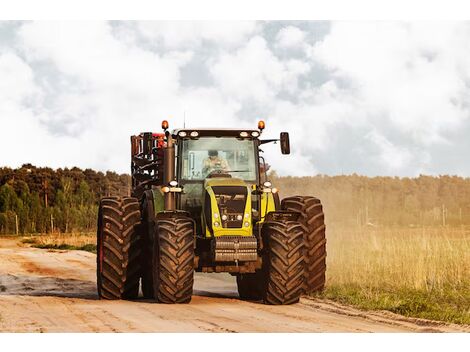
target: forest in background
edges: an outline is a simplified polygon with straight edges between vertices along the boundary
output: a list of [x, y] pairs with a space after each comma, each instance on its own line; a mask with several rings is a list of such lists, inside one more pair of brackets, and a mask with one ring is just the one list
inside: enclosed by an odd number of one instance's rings
[[[420, 176], [416, 178], [381, 177], [369, 177], [354, 175], [341, 176], [279, 177], [273, 172], [270, 177], [274, 185], [279, 188], [281, 197], [299, 194], [312, 195], [321, 199], [324, 206], [328, 226], [366, 227], [450, 227], [470, 225], [470, 179], [453, 176]], [[6, 167], [0, 168], [0, 230], [1, 234], [94, 231], [96, 226], [97, 212], [99, 199], [104, 196], [127, 195], [130, 187], [130, 175], [111, 172], [98, 172], [90, 169], [68, 168], [54, 170], [26, 164], [16, 170]]]
[[129, 175], [120, 175], [114, 172], [97, 172], [91, 169], [67, 168], [54, 170], [50, 168], [36, 167], [30, 164], [25, 164], [21, 168], [13, 169], [6, 167], [0, 168], [0, 234], [65, 232], [81, 231], [86, 232], [95, 231], [99, 198], [104, 196], [127, 195], [130, 183]]

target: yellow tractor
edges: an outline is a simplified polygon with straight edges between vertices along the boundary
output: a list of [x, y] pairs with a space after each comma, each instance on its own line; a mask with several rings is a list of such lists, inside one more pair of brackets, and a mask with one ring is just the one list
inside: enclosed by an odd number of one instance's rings
[[163, 133], [142, 133], [131, 137], [131, 157], [132, 197], [105, 197], [100, 201], [97, 236], [97, 282], [100, 299], [136, 299], [141, 285], [144, 297], [163, 303], [190, 303], [193, 289], [194, 272], [225, 272], [236, 276], [240, 299], [263, 301], [268, 304], [291, 304], [297, 302], [302, 294], [322, 290], [325, 282], [326, 248], [324, 216], [320, 200], [310, 196], [297, 196], [280, 199], [278, 190], [272, 185], [266, 173], [266, 165], [259, 146], [279, 140], [282, 154], [290, 154], [289, 134], [283, 131], [278, 139], [261, 139], [265, 124], [260, 120], [257, 129], [177, 129], [169, 132], [167, 121], [162, 121]]

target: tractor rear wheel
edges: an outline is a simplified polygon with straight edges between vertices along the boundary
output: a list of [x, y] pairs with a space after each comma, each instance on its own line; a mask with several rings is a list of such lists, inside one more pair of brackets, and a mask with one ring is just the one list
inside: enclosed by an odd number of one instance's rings
[[152, 263], [153, 255], [153, 244], [155, 232], [154, 229], [154, 222], [155, 218], [154, 213], [154, 208], [153, 195], [151, 191], [146, 191], [143, 198], [142, 205], [142, 273], [141, 278], [143, 297], [149, 299], [154, 299], [153, 282], [153, 267]]
[[238, 274], [237, 277], [237, 286], [240, 299], [245, 300], [261, 300], [263, 296], [263, 281], [262, 272], [258, 271], [256, 273], [252, 273]]
[[303, 291], [305, 266], [304, 262], [305, 248], [303, 234], [303, 225], [296, 221], [269, 221], [264, 224], [262, 229], [263, 233], [263, 241], [265, 248], [265, 253], [263, 259], [264, 284], [263, 301], [268, 304], [278, 305], [285, 304], [292, 304], [298, 302]]
[[140, 235], [137, 228], [140, 223], [140, 212], [139, 203], [136, 198], [128, 197], [110, 197], [101, 199], [99, 207], [97, 238], [97, 282], [98, 294], [100, 298], [109, 299], [133, 299], [137, 298], [139, 290], [140, 268]]
[[307, 250], [306, 255], [305, 285], [304, 289], [305, 293], [319, 292], [323, 290], [325, 283], [326, 261], [326, 243], [324, 215], [321, 201], [317, 198], [309, 196], [297, 196], [286, 198], [282, 200], [282, 210], [295, 211], [301, 213], [299, 221], [306, 227], [305, 236], [305, 241]]
[[153, 279], [154, 297], [158, 303], [189, 303], [193, 292], [194, 270], [194, 225], [193, 220], [185, 215], [178, 214], [174, 214], [165, 218], [157, 218], [156, 222], [155, 231], [153, 255]]

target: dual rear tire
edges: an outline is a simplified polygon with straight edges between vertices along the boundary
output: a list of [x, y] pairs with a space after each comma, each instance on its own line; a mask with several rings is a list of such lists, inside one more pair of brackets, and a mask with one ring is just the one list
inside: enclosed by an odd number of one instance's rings
[[142, 277], [142, 290], [145, 298], [150, 298], [162, 303], [188, 303], [191, 299], [193, 287], [194, 259], [194, 222], [184, 214], [178, 213], [167, 213], [155, 220], [152, 212], [153, 204], [144, 204], [143, 224], [141, 224], [140, 202], [135, 198], [129, 197], [109, 197], [101, 200], [99, 208], [97, 238], [97, 285], [99, 297], [105, 299], [134, 299], [138, 297], [140, 280]]
[[97, 234], [97, 282], [98, 294], [100, 298], [109, 299], [133, 299], [137, 298], [139, 291], [139, 282], [141, 274], [140, 257], [141, 246], [138, 228], [140, 221], [140, 207], [137, 199], [130, 197], [111, 197], [102, 199], [100, 203], [99, 210]]
[[300, 213], [299, 221], [304, 227], [304, 241], [306, 246], [305, 261], [305, 270], [304, 291], [306, 294], [323, 291], [326, 277], [326, 245], [325, 220], [321, 201], [317, 198], [309, 196], [296, 196], [283, 199], [281, 203], [281, 209], [289, 211], [294, 211]]

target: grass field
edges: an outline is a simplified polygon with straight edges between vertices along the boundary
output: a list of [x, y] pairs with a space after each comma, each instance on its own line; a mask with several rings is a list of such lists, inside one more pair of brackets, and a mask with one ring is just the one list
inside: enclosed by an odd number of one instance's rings
[[463, 229], [439, 229], [409, 229], [345, 230], [333, 229], [327, 232], [327, 283], [325, 292], [319, 296], [368, 309], [388, 310], [402, 315], [466, 324], [470, 324], [470, 232]]
[[[353, 305], [362, 309], [387, 310], [407, 316], [439, 320], [463, 324], [470, 324], [470, 230], [460, 229], [364, 229], [329, 229], [327, 231], [327, 283], [325, 291], [317, 296]], [[25, 237], [23, 241], [39, 248], [68, 249], [79, 249], [96, 252], [95, 237], [94, 233], [82, 234], [37, 235]]]

